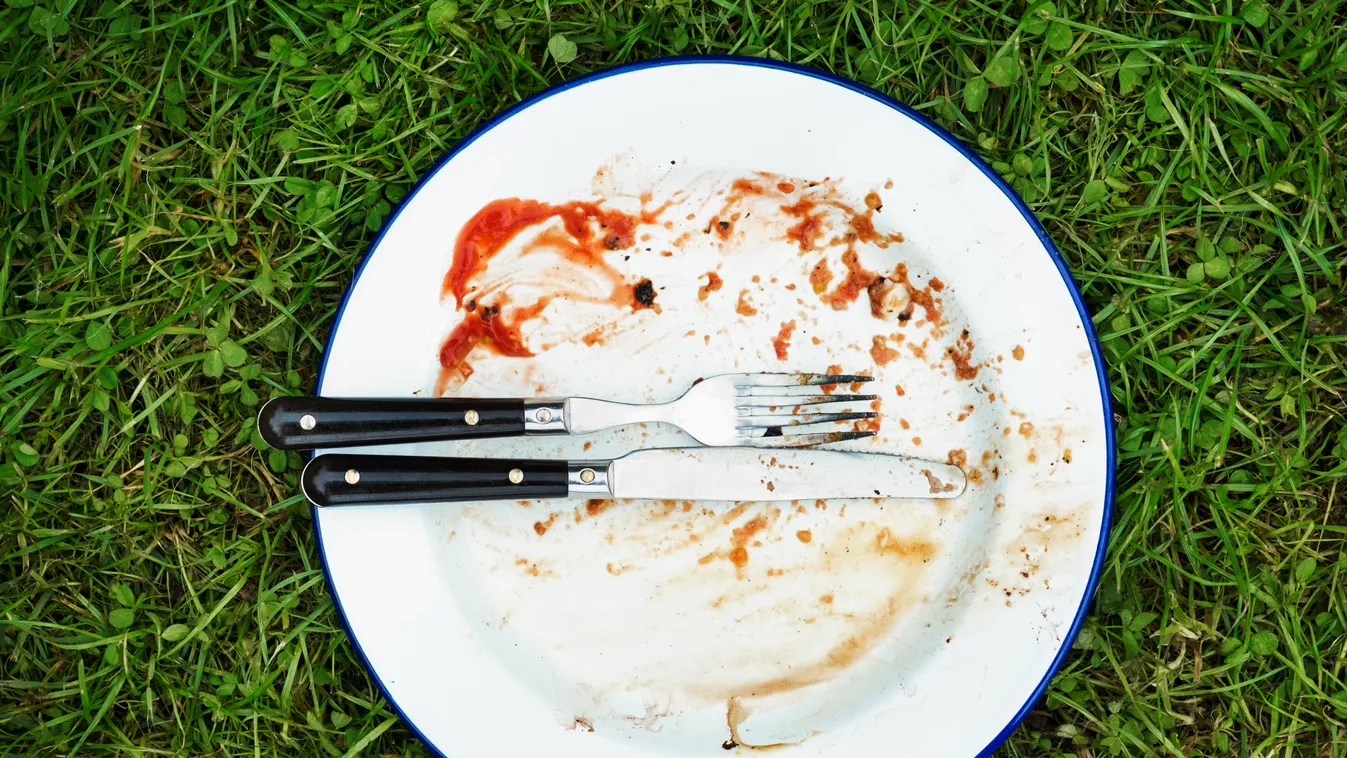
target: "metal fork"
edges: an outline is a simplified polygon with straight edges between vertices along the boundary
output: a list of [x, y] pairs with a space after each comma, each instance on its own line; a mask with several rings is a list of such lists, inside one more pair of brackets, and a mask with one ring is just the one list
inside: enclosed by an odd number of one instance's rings
[[826, 408], [873, 401], [875, 394], [830, 394], [828, 386], [871, 382], [868, 376], [801, 373], [739, 373], [714, 376], [695, 383], [682, 397], [668, 403], [639, 405], [579, 397], [560, 399], [368, 399], [305, 397], [281, 397], [268, 402], [259, 413], [258, 426], [262, 438], [277, 449], [303, 449], [526, 435], [583, 434], [644, 421], [678, 426], [699, 442], [707, 446], [802, 447], [872, 437], [875, 431], [824, 431], [820, 425], [873, 418], [879, 415], [873, 411], [830, 410]]
[[567, 431], [576, 435], [631, 423], [656, 422], [678, 426], [704, 446], [802, 447], [874, 436], [874, 431], [818, 431], [816, 425], [873, 418], [877, 415], [874, 411], [823, 412], [823, 406], [874, 401], [876, 396], [861, 394], [827, 394], [820, 387], [871, 381], [871, 377], [852, 375], [765, 373], [722, 374], [697, 382], [679, 399], [664, 404], [636, 405], [584, 398], [571, 398], [561, 402], [565, 409]]

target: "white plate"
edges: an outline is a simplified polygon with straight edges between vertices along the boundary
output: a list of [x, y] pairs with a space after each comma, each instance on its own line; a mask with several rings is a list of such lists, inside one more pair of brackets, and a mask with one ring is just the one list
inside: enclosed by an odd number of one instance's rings
[[[470, 285], [483, 308], [509, 293], [502, 319], [548, 295], [566, 291], [519, 328], [533, 358], [509, 358], [479, 347], [468, 357], [472, 375], [452, 374], [446, 391], [467, 396], [593, 395], [627, 401], [671, 400], [698, 377], [735, 370], [873, 370], [882, 401], [880, 435], [848, 446], [961, 461], [976, 481], [959, 500], [776, 504], [516, 502], [315, 511], [315, 522], [332, 592], [357, 649], [390, 702], [432, 749], [445, 755], [710, 756], [776, 744], [781, 755], [987, 756], [1023, 718], [1070, 647], [1101, 566], [1112, 498], [1113, 439], [1104, 367], [1079, 295], [1043, 228], [998, 176], [949, 135], [909, 109], [862, 87], [807, 69], [747, 58], [668, 59], [602, 72], [537, 95], [461, 142], [408, 196], [369, 251], [342, 306], [325, 355], [319, 391], [328, 396], [405, 396], [435, 391], [440, 344], [465, 315], [440, 289], [461, 228], [490, 200], [595, 201], [616, 212], [664, 211], [601, 256], [606, 267], [579, 266], [531, 243], [554, 219], [519, 234]], [[402, 447], [417, 454], [607, 457], [640, 446], [692, 444], [676, 430], [652, 426], [580, 438], [531, 438]], [[854, 267], [890, 276], [905, 263], [910, 284], [870, 296], [871, 274], [856, 270], [857, 300], [840, 297], [848, 233], [860, 230]], [[643, 277], [653, 280], [659, 312], [616, 304]], [[834, 277], [817, 293], [810, 278], [822, 259]], [[789, 346], [779, 359], [773, 341], [793, 320]], [[867, 220], [892, 241], [867, 242]], [[723, 286], [700, 297], [714, 270]]]

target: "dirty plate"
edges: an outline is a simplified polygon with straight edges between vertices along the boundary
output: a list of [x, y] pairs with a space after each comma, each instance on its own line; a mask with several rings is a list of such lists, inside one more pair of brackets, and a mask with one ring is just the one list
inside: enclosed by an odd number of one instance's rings
[[[605, 72], [561, 86], [512, 110], [457, 146], [409, 196], [371, 248], [338, 314], [318, 390], [328, 396], [596, 396], [631, 402], [672, 400], [700, 377], [731, 371], [866, 371], [875, 377], [876, 436], [843, 447], [914, 455], [957, 463], [969, 473], [968, 493], [952, 501], [805, 501], [790, 503], [543, 501], [329, 510], [314, 514], [331, 589], [358, 650], [389, 699], [430, 746], [446, 755], [713, 756], [771, 746], [789, 755], [986, 756], [1024, 716], [1071, 644], [1099, 569], [1111, 504], [1112, 436], [1103, 367], [1079, 295], [1041, 227], [997, 175], [921, 116], [861, 87], [811, 71], [753, 59], [664, 60]], [[678, 430], [651, 426], [589, 436], [506, 439], [386, 448], [398, 453], [607, 458], [638, 447], [693, 444]]]

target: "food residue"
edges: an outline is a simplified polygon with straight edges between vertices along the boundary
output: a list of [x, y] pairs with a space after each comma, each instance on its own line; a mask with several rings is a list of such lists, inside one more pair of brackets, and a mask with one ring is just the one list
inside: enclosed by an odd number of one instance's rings
[[746, 316], [756, 315], [758, 311], [748, 300], [748, 290], [744, 289], [740, 293], [736, 310], [737, 313]]
[[1023, 360], [1025, 352], [1023, 347], [1017, 344], [1012, 351], [1012, 355], [1014, 359], [1018, 361]]
[[710, 271], [705, 274], [708, 280], [706, 284], [699, 287], [698, 296], [699, 301], [705, 301], [708, 297], [710, 293], [720, 289], [723, 283], [721, 278], [715, 271]]
[[649, 308], [654, 306], [656, 294], [655, 289], [651, 280], [647, 278], [636, 284], [633, 288], [633, 296], [635, 303], [643, 307]]
[[882, 335], [874, 335], [872, 342], [872, 346], [870, 350], [870, 354], [872, 358], [877, 365], [885, 365], [901, 355], [898, 351], [888, 346], [886, 337]]
[[490, 260], [529, 228], [539, 231], [522, 246], [521, 256], [548, 251], [577, 266], [584, 267], [609, 283], [609, 291], [603, 294], [568, 292], [570, 298], [634, 307], [639, 304], [632, 289], [624, 285], [621, 275], [605, 257], [605, 253], [633, 247], [636, 226], [653, 222], [662, 210], [632, 214], [602, 207], [599, 203], [576, 201], [559, 205], [510, 197], [489, 202], [461, 228], [454, 245], [452, 263], [443, 280], [442, 295], [455, 297], [456, 305], [467, 314], [443, 341], [440, 352], [441, 375], [437, 395], [475, 348], [481, 345], [502, 356], [528, 357], [534, 354], [524, 345], [519, 330], [523, 323], [538, 316], [553, 298], [543, 294], [531, 303], [512, 303], [508, 292], [483, 292], [482, 297], [494, 295], [492, 302], [482, 302], [469, 295], [476, 279], [486, 272]]
[[946, 349], [946, 353], [955, 366], [955, 374], [959, 379], [967, 381], [976, 378], [980, 367], [972, 362], [972, 352], [974, 347], [968, 329], [963, 329], [955, 345]]
[[828, 286], [832, 279], [832, 273], [830, 269], [826, 258], [821, 258], [812, 269], [810, 275], [810, 281], [815, 293], [820, 294], [826, 291]]
[[783, 361], [787, 359], [791, 336], [796, 327], [795, 319], [790, 321], [782, 323], [778, 334], [772, 341], [772, 343], [777, 359]]
[[534, 530], [538, 536], [544, 536], [557, 519], [557, 513], [553, 513], [544, 521], [537, 521], [534, 525]]

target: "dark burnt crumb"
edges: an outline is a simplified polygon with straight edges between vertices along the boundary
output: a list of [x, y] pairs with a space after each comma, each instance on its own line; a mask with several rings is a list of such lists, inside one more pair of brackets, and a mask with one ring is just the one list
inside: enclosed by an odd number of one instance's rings
[[739, 747], [738, 743], [732, 739], [728, 739], [722, 744], [722, 748], [727, 751], [733, 750]]
[[477, 305], [476, 299], [471, 299], [466, 306], [466, 312], [475, 312]]
[[630, 259], [630, 255], [624, 255], [624, 261], [629, 261]]
[[706, 234], [710, 234], [710, 233], [712, 229], [712, 224], [708, 223], [706, 227], [704, 228], [703, 233]]
[[489, 320], [500, 314], [500, 307], [496, 305], [483, 307], [480, 316], [481, 320]]
[[672, 160], [670, 161], [670, 165], [676, 165], [676, 161]]
[[655, 289], [651, 280], [647, 278], [636, 284], [633, 290], [634, 296], [636, 300], [640, 305], [648, 307], [653, 305], [656, 294]]
[[762, 437], [778, 437], [782, 436], [782, 428], [779, 426], [775, 426], [771, 427], [767, 427]]
[[913, 311], [910, 305], [898, 314], [898, 321], [904, 323], [912, 319]]
[[621, 235], [614, 234], [605, 237], [604, 244], [607, 250], [615, 250], [624, 247]]
[[724, 231], [730, 229], [730, 223], [726, 221], [719, 221], [717, 225], [720, 230]]

